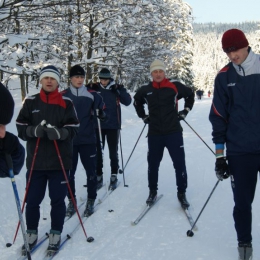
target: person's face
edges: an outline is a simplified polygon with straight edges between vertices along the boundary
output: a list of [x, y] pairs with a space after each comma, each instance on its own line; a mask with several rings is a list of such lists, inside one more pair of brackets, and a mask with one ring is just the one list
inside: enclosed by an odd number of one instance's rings
[[236, 51], [231, 52], [227, 53], [226, 53], [231, 62], [232, 62], [237, 65], [241, 65], [244, 62], [248, 55], [248, 47], [244, 47], [246, 48], [242, 48]]
[[158, 83], [162, 82], [165, 77], [165, 72], [162, 70], [155, 70], [153, 71], [152, 71], [151, 75], [153, 79], [153, 81], [157, 82]]
[[46, 77], [42, 78], [40, 82], [42, 85], [43, 90], [47, 92], [51, 92], [55, 91], [58, 86], [58, 84], [57, 80], [51, 77]]
[[78, 88], [82, 86], [85, 78], [84, 76], [76, 75], [78, 76], [74, 76], [70, 78], [72, 86], [76, 88]]
[[110, 80], [111, 79], [100, 79], [100, 84], [101, 82], [102, 86], [106, 87], [108, 84]]
[[6, 126], [4, 125], [0, 125], [0, 138], [4, 138], [6, 133]]

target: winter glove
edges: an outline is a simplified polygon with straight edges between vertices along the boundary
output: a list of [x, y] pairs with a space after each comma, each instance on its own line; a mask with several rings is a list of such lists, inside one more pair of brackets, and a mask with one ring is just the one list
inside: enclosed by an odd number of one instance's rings
[[149, 124], [150, 122], [150, 120], [149, 115], [145, 115], [142, 119], [145, 124]]
[[180, 120], [184, 120], [186, 117], [189, 111], [189, 108], [185, 108], [185, 109], [178, 112], [178, 118], [179, 122]]
[[46, 126], [45, 128], [46, 121], [44, 119], [41, 123], [36, 126], [29, 126], [26, 128], [26, 132], [27, 136], [32, 137], [36, 137], [43, 138], [45, 135], [45, 130]]
[[3, 153], [11, 154], [17, 150], [20, 144], [18, 138], [18, 137], [13, 134], [9, 132], [6, 132], [5, 137], [0, 139], [0, 151], [5, 152]]
[[69, 131], [65, 128], [58, 128], [55, 126], [51, 126], [49, 123], [45, 129], [46, 134], [47, 132], [47, 136], [49, 140], [65, 140], [69, 135]]
[[230, 175], [230, 173], [227, 162], [226, 163], [226, 158], [224, 157], [220, 157], [222, 158], [217, 158], [216, 161], [215, 166], [215, 170], [217, 178], [222, 181], [223, 179], [227, 179]]
[[110, 89], [113, 93], [115, 93], [116, 96], [120, 96], [120, 90], [121, 86], [119, 86], [115, 84], [116, 85], [112, 85]]
[[107, 117], [106, 113], [101, 109], [97, 110], [97, 116], [100, 120], [101, 121], [103, 122], [106, 121]]

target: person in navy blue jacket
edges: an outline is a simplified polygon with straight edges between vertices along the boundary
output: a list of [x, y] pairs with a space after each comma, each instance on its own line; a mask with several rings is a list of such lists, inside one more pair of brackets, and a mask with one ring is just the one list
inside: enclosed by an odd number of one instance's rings
[[[88, 197], [84, 214], [86, 216], [90, 216], [94, 211], [94, 204], [97, 194], [96, 158], [96, 138], [94, 122], [94, 116], [98, 109], [98, 115], [101, 120], [105, 120], [105, 113], [103, 110], [105, 106], [101, 96], [91, 89], [87, 89], [84, 84], [85, 76], [85, 70], [79, 65], [74, 65], [70, 71], [70, 79], [71, 83], [69, 88], [62, 92], [63, 96], [69, 97], [73, 101], [80, 123], [78, 135], [73, 139], [73, 164], [72, 169], [70, 172], [70, 186], [74, 197], [76, 200], [75, 183], [75, 174], [78, 162], [78, 157], [80, 156], [81, 161], [86, 172], [87, 178], [87, 189]], [[68, 217], [74, 214], [75, 210], [71, 199], [71, 195], [68, 193], [69, 202], [66, 213]]]
[[13, 116], [14, 108], [14, 101], [10, 92], [0, 83], [0, 178], [9, 177], [9, 170], [6, 162], [5, 155], [10, 154], [12, 159], [13, 165], [13, 171], [16, 176], [20, 171], [24, 164], [25, 154], [25, 149], [20, 143], [17, 137], [13, 134], [7, 131], [6, 130], [6, 125], [10, 123]]
[[[105, 105], [105, 112], [108, 120], [101, 122], [101, 128], [103, 149], [105, 144], [105, 138], [107, 141], [109, 152], [111, 171], [110, 183], [109, 188], [114, 190], [117, 186], [117, 174], [119, 169], [118, 150], [118, 145], [119, 137], [121, 126], [121, 108], [120, 103], [128, 107], [131, 103], [131, 96], [126, 90], [123, 85], [117, 84], [113, 79], [110, 72], [107, 68], [100, 69], [99, 76], [100, 82], [97, 84], [90, 84], [90, 86], [100, 94], [103, 98]], [[97, 146], [97, 173], [98, 185], [99, 187], [103, 185], [103, 161], [100, 143], [99, 136], [99, 131], [100, 130], [96, 129], [98, 139]]]
[[[233, 215], [238, 243], [239, 259], [251, 259], [252, 251], [252, 203], [254, 198], [258, 174], [260, 170], [260, 69], [260, 55], [254, 53], [251, 48], [245, 35], [241, 30], [235, 29], [231, 29], [224, 33], [222, 39], [222, 46], [223, 50], [231, 61], [225, 67], [220, 70], [215, 79], [213, 102], [211, 108], [209, 118], [213, 129], [212, 134], [216, 149], [216, 156], [215, 171], [218, 179], [221, 180], [231, 177], [231, 185], [233, 193], [234, 204]], [[225, 156], [225, 144], [226, 146], [226, 159]]]

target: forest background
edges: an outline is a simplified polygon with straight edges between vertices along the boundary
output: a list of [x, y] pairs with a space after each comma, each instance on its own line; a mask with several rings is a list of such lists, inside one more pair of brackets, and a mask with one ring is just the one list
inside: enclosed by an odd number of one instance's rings
[[[149, 68], [150, 63], [156, 58], [161, 59], [167, 64], [167, 77], [180, 80], [188, 86], [207, 91], [213, 89], [215, 74], [229, 61], [221, 48], [221, 37], [224, 31], [231, 28], [238, 28], [244, 31], [248, 38], [250, 45], [256, 53], [260, 53], [260, 39], [259, 22], [245, 22], [236, 24], [208, 23], [201, 24], [193, 23], [192, 8], [186, 3], [181, 0], [123, 0], [109, 1], [78, 0], [74, 1], [58, 0], [49, 1], [41, 0], [22, 1], [18, 0], [0, 0], [0, 80], [9, 88], [21, 88], [21, 96], [23, 100], [32, 87], [34, 89], [39, 87], [39, 72], [42, 67], [51, 64], [56, 66], [62, 74], [61, 88], [66, 88], [69, 83], [68, 72], [73, 65], [80, 64], [87, 72], [86, 83], [97, 81], [97, 72], [104, 67], [108, 67], [118, 83], [123, 84], [132, 92], [150, 79]], [[20, 85], [16, 86], [18, 76]], [[11, 82], [16, 82], [15, 86]]]

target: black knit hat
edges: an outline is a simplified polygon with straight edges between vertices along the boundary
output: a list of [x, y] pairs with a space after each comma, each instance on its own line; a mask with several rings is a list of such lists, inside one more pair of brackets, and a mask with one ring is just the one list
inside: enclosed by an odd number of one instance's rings
[[2, 125], [6, 125], [11, 122], [12, 116], [13, 118], [14, 108], [14, 101], [11, 94], [5, 86], [0, 83], [0, 124]]
[[102, 79], [111, 79], [111, 75], [110, 71], [106, 68], [103, 68], [99, 73], [99, 78]]
[[70, 70], [70, 78], [74, 76], [84, 76], [85, 78], [85, 71], [80, 65], [77, 65], [73, 66]]

